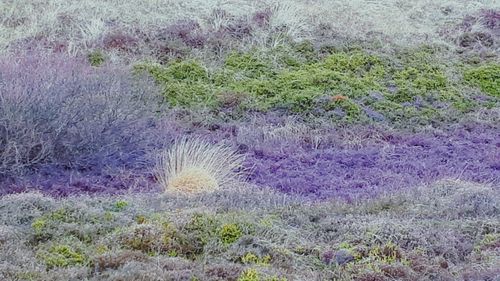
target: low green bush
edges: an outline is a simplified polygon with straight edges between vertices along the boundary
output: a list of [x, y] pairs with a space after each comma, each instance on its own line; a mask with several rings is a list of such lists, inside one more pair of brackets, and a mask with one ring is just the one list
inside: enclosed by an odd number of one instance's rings
[[242, 236], [242, 232], [240, 228], [237, 224], [224, 224], [220, 230], [219, 235], [221, 241], [225, 244], [231, 244], [235, 242]]
[[87, 58], [91, 66], [95, 66], [96, 67], [100, 66], [105, 63], [106, 58], [104, 54], [101, 51], [97, 50], [88, 54]]
[[496, 97], [500, 97], [500, 64], [494, 63], [491, 63], [467, 70], [464, 75], [465, 80], [471, 84], [480, 88], [484, 92], [492, 96]]
[[38, 252], [38, 258], [43, 261], [48, 268], [74, 266], [79, 265], [83, 265], [87, 262], [87, 257], [79, 250], [70, 245], [64, 244], [54, 244], [46, 250], [42, 250]]
[[[223, 107], [240, 110], [265, 111], [276, 109], [284, 110], [294, 114], [331, 116], [334, 121], [363, 122], [370, 120], [385, 120], [394, 122], [407, 121], [422, 123], [431, 122], [433, 118], [441, 119], [447, 116], [446, 110], [452, 114], [469, 111], [478, 105], [473, 99], [463, 92], [457, 82], [451, 82], [441, 65], [436, 60], [433, 50], [421, 49], [401, 53], [391, 59], [379, 57], [360, 50], [344, 51], [334, 51], [321, 59], [317, 52], [313, 60], [314, 47], [307, 43], [302, 43], [289, 48], [281, 47], [269, 53], [258, 52], [254, 50], [246, 53], [232, 52], [226, 58], [222, 66], [209, 70], [199, 62], [191, 60], [173, 62], [167, 65], [143, 64], [135, 67], [149, 72], [164, 89], [165, 101], [173, 106], [190, 107], [205, 107], [216, 109]], [[481, 84], [481, 88], [493, 95], [498, 91], [497, 66], [491, 65], [472, 70], [466, 73], [467, 81]], [[377, 93], [377, 98], [372, 97], [373, 93]], [[346, 98], [339, 100], [339, 95]]]

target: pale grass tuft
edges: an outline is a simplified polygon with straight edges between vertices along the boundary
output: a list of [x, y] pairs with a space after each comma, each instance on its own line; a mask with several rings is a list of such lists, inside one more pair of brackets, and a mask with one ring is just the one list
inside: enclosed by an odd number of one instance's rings
[[162, 187], [168, 192], [191, 194], [195, 194], [214, 191], [239, 182], [242, 174], [244, 157], [228, 146], [223, 144], [212, 144], [206, 141], [199, 139], [189, 139], [183, 138], [176, 141], [170, 149], [163, 152], [160, 157], [157, 169], [157, 177]]
[[206, 170], [201, 168], [194, 167], [192, 168], [188, 168], [182, 171], [175, 177], [170, 180], [168, 185], [171, 189], [176, 190], [181, 190], [187, 193], [197, 193], [202, 187], [206, 190], [215, 190], [219, 188], [219, 185], [215, 177]]

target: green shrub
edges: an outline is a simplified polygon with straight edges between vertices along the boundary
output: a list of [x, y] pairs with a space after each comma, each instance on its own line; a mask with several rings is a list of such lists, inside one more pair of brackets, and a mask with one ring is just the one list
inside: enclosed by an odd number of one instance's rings
[[38, 218], [33, 221], [32, 225], [31, 225], [35, 232], [36, 233], [38, 234], [41, 233], [46, 226], [47, 225], [47, 221], [46, 220], [42, 218]]
[[48, 250], [43, 250], [38, 252], [38, 257], [45, 263], [48, 268], [61, 267], [65, 267], [85, 264], [87, 259], [83, 253], [69, 245], [63, 244], [56, 244], [51, 246]]
[[443, 71], [439, 67], [426, 64], [415, 66], [406, 66], [403, 70], [396, 72], [394, 77], [398, 90], [397, 94], [391, 99], [398, 102], [408, 102], [413, 101], [415, 96], [426, 96], [432, 91], [436, 91], [439, 93], [446, 91], [448, 87], [448, 81]]
[[[454, 113], [467, 112], [479, 104], [460, 91], [460, 85], [450, 83], [444, 70], [436, 61], [433, 48], [412, 50], [397, 54], [400, 56], [395, 60], [383, 59], [360, 50], [342, 51], [335, 51], [320, 60], [318, 55], [313, 61], [303, 58], [316, 52], [310, 43], [305, 42], [286, 47], [282, 46], [268, 53], [252, 51], [247, 53], [233, 52], [228, 55], [223, 66], [212, 72], [196, 61], [178, 61], [166, 66], [148, 64], [135, 67], [150, 72], [159, 84], [164, 87], [164, 96], [166, 101], [173, 106], [190, 107], [229, 108], [237, 113], [246, 110], [265, 111], [279, 109], [307, 116], [321, 114], [335, 117], [331, 120], [343, 122], [364, 122], [372, 119], [381, 121], [386, 120], [393, 122], [407, 121], [418, 124], [431, 122], [433, 118], [442, 119], [449, 114], [448, 108]], [[487, 69], [486, 74], [476, 75], [472, 71], [467, 75], [470, 81], [483, 81], [490, 92], [497, 90], [498, 80], [488, 79], [495, 75], [495, 69]], [[343, 96], [348, 99], [324, 103], [328, 97]], [[372, 99], [370, 93], [379, 93], [381, 98]], [[230, 96], [224, 93], [236, 93], [244, 98], [238, 99], [236, 94]], [[289, 63], [289, 58], [295, 62]]]
[[[325, 67], [326, 63], [316, 63], [309, 65], [303, 65], [300, 67], [281, 70], [273, 79], [264, 79], [266, 78], [234, 81], [229, 85], [233, 91], [246, 92], [250, 94], [254, 97], [255, 108], [263, 110], [266, 110], [278, 107], [287, 109], [297, 113], [306, 113], [316, 109], [315, 100], [319, 97], [324, 95], [328, 92], [342, 93], [350, 97], [361, 97], [371, 90], [380, 90], [382, 87], [371, 78], [356, 74], [357, 66], [346, 73], [341, 72], [342, 68], [335, 70]], [[350, 119], [355, 119], [359, 117], [360, 110], [356, 110], [356, 114], [350, 115], [353, 111], [349, 109], [348, 114]]]
[[142, 64], [135, 67], [135, 71], [146, 71], [150, 73], [159, 85], [163, 86], [163, 94], [166, 102], [173, 106], [195, 107], [196, 106], [214, 106], [217, 102], [215, 94], [215, 88], [209, 77], [208, 71], [196, 61], [181, 61], [173, 63], [168, 66], [163, 66], [152, 64]]
[[77, 223], [78, 219], [74, 213], [66, 208], [62, 208], [46, 214], [34, 220], [31, 225], [34, 231], [34, 237], [35, 241], [44, 241], [52, 238], [57, 231], [61, 226], [61, 224], [72, 223]]
[[385, 68], [382, 62], [378, 57], [366, 54], [366, 53], [358, 51], [347, 52], [349, 53], [343, 52], [335, 53], [329, 56], [324, 60], [323, 64], [325, 68], [340, 72], [346, 74], [350, 74], [359, 77], [365, 77], [382, 78], [385, 74]]
[[97, 50], [88, 54], [87, 58], [91, 66], [96, 66], [94, 67], [100, 66], [104, 63], [106, 58], [102, 52], [98, 50]]
[[242, 236], [242, 232], [239, 226], [235, 224], [225, 224], [225, 226], [224, 224], [220, 230], [219, 235], [219, 236], [221, 240], [224, 244], [231, 244], [235, 242]]
[[269, 265], [270, 261], [271, 261], [271, 257], [270, 255], [266, 255], [261, 258], [253, 253], [252, 252], [248, 252], [243, 256], [241, 258], [241, 262], [244, 264], [252, 264], [265, 265]]
[[24, 271], [15, 274], [15, 280], [25, 280], [29, 281], [34, 280], [41, 280], [41, 274], [40, 272], [36, 272]]
[[158, 217], [152, 216], [146, 220], [141, 219], [139, 223], [120, 230], [116, 232], [116, 239], [121, 246], [128, 249], [137, 250], [150, 255], [163, 255], [181, 257], [194, 260], [205, 251], [205, 246], [211, 241], [218, 241], [219, 222], [212, 216], [207, 214], [199, 213], [194, 214], [188, 222], [184, 224], [177, 224], [165, 219], [165, 214], [161, 213]]
[[34, 240], [37, 241], [43, 241], [51, 238], [52, 237], [52, 233], [47, 232], [47, 226], [49, 222], [48, 222], [46, 218], [42, 217], [41, 217], [34, 220], [31, 225], [34, 231]]
[[135, 222], [138, 224], [143, 224], [147, 222], [147, 219], [145, 215], [137, 215], [135, 218]]
[[478, 252], [480, 252], [497, 248], [500, 243], [500, 233], [489, 233], [484, 235], [482, 239], [477, 242], [474, 248]]
[[[318, 55], [312, 42], [307, 40], [305, 40], [299, 43], [298, 43], [293, 46], [293, 50], [299, 54], [300, 55], [304, 57], [307, 62], [312, 62], [317, 61]], [[288, 65], [293, 66], [294, 64], [295, 63], [290, 63], [290, 61], [288, 61]], [[291, 56], [286, 56], [289, 57]]]
[[126, 201], [120, 200], [116, 202], [115, 203], [113, 207], [113, 210], [118, 212], [123, 210], [128, 206], [128, 202]]
[[285, 281], [288, 279], [284, 278], [280, 278], [276, 276], [270, 276], [264, 277], [255, 269], [250, 268], [243, 271], [237, 280], [238, 281]]
[[130, 249], [141, 251], [148, 254], [154, 251], [161, 251], [163, 247], [162, 248], [162, 243], [164, 242], [162, 230], [160, 226], [151, 224], [142, 224], [138, 225], [134, 225], [120, 230], [117, 239], [121, 245], [125, 248]]
[[[116, 223], [115, 214], [111, 211], [106, 211], [98, 213], [90, 214], [84, 210], [78, 209], [73, 209], [73, 207], [65, 206], [51, 212], [46, 213], [39, 217], [33, 220], [31, 226], [33, 230], [34, 234], [32, 242], [36, 244], [55, 238], [64, 237], [70, 237], [75, 238], [84, 243], [91, 243], [96, 238], [106, 233], [112, 232], [115, 228], [114, 224]], [[117, 207], [113, 204], [109, 209], [113, 209]], [[123, 203], [118, 204], [118, 206], [122, 205]]]
[[61, 208], [49, 214], [48, 217], [49, 218], [52, 220], [57, 221], [69, 223], [73, 222], [77, 219], [73, 217], [72, 212], [65, 208]]
[[356, 103], [347, 97], [342, 95], [337, 95], [332, 97], [332, 100], [328, 103], [324, 105], [324, 108], [329, 111], [334, 110], [340, 110], [344, 115], [345, 113], [344, 119], [347, 121], [355, 121], [360, 119], [363, 114], [361, 107]]
[[494, 63], [490, 63], [471, 69], [467, 70], [464, 75], [465, 80], [471, 84], [480, 88], [483, 92], [495, 97], [500, 97], [500, 64]]
[[243, 271], [239, 278], [236, 280], [241, 281], [257, 281], [261, 280], [260, 277], [260, 275], [258, 271], [254, 269], [248, 269], [244, 271]]
[[275, 75], [271, 62], [259, 57], [253, 53], [245, 53], [231, 52], [227, 57], [225, 61], [225, 67], [230, 70], [240, 75], [250, 78], [260, 78], [262, 77], [267, 79]]
[[179, 61], [172, 64], [167, 67], [163, 73], [163, 79], [172, 80], [170, 79], [185, 80], [188, 82], [203, 81], [208, 81], [208, 72], [199, 62], [191, 60], [186, 61]]
[[184, 226], [183, 230], [187, 233], [202, 247], [215, 237], [217, 232], [218, 223], [215, 218], [209, 215], [205, 214], [198, 213], [193, 215], [190, 221]]

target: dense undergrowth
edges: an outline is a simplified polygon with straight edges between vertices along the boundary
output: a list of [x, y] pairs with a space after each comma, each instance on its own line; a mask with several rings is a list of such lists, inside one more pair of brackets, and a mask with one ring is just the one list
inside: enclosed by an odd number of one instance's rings
[[[217, 72], [212, 72], [195, 61], [179, 61], [165, 67], [145, 65], [165, 88], [159, 89], [146, 77], [109, 66], [91, 67], [87, 61], [68, 57], [32, 55], [19, 60], [7, 58], [2, 59], [0, 123], [0, 173], [3, 183], [1, 194], [36, 189], [56, 195], [123, 192], [127, 190], [148, 191], [157, 189], [151, 172], [157, 153], [172, 140], [187, 134], [210, 139], [215, 142], [225, 141], [247, 156], [248, 180], [257, 184], [313, 198], [340, 196], [346, 199], [374, 194], [448, 177], [454, 177], [481, 182], [498, 183], [498, 133], [497, 98], [493, 92], [471, 91], [471, 112], [458, 112], [453, 103], [448, 104], [455, 113], [435, 107], [440, 101], [425, 101], [424, 97], [433, 92], [432, 87], [444, 87], [433, 94], [458, 93], [458, 88], [444, 76], [444, 70], [435, 69], [442, 79], [435, 77], [436, 73], [410, 67], [390, 68], [389, 61], [358, 51], [329, 54], [310, 63], [305, 60], [295, 66], [271, 66], [255, 55], [232, 53]], [[465, 83], [473, 83], [488, 90], [496, 89], [494, 63], [484, 66], [467, 68]], [[382, 89], [381, 83], [391, 71], [396, 82], [392, 94], [389, 87]], [[403, 58], [407, 61], [429, 59], [430, 53], [422, 51]], [[332, 91], [337, 88], [345, 88], [347, 95], [321, 95], [321, 91]], [[223, 88], [249, 88], [249, 92], [227, 90]], [[458, 124], [451, 128], [445, 120], [459, 120]], [[389, 106], [377, 112], [372, 109], [383, 105]], [[436, 128], [430, 129], [422, 125], [430, 122]], [[407, 102], [406, 95], [414, 95], [412, 102]], [[400, 116], [396, 108], [405, 108]], [[371, 91], [369, 87], [378, 88], [380, 92]], [[455, 102], [466, 102], [465, 96]], [[369, 119], [367, 114], [380, 119]], [[403, 115], [414, 112], [413, 117]]]
[[5, 280], [138, 280], [266, 280], [494, 280], [498, 273], [498, 242], [498, 193], [493, 188], [455, 181], [445, 181], [430, 186], [416, 189], [406, 194], [393, 195], [352, 204], [343, 204], [336, 201], [319, 204], [302, 203], [291, 197], [283, 197], [270, 191], [257, 193], [246, 188], [196, 198], [158, 196], [88, 197], [56, 200], [37, 194], [10, 195], [0, 198], [0, 241], [1, 253], [0, 276]]
[[[135, 70], [147, 70], [163, 88], [163, 94], [166, 102], [172, 106], [193, 107], [207, 107], [217, 110], [231, 109], [231, 114], [253, 111], [283, 110], [296, 114], [329, 117], [334, 121], [359, 122], [386, 122], [394, 125], [411, 126], [453, 121], [465, 113], [484, 107], [495, 107], [498, 103], [498, 64], [492, 63], [482, 66], [468, 68], [465, 74], [460, 73], [457, 65], [447, 65], [439, 61], [438, 56], [431, 50], [410, 50], [395, 55], [395, 59], [373, 55], [362, 50], [319, 52], [310, 43], [304, 42], [290, 49], [279, 49], [271, 53], [260, 53], [256, 51], [247, 53], [231, 53], [225, 58], [222, 66], [211, 69], [196, 60], [184, 60], [172, 62], [165, 66], [150, 64], [138, 64]], [[483, 93], [478, 93], [467, 86], [480, 87]], [[446, 75], [446, 67], [448, 72], [465, 78]]]
[[[146, 77], [133, 78], [126, 70], [113, 67], [94, 69], [83, 60], [64, 56], [53, 56], [29, 55], [20, 59], [3, 57], [0, 61], [0, 154], [0, 178], [20, 173], [35, 168], [38, 164], [49, 163], [56, 163], [69, 169], [87, 169], [91, 167], [110, 165], [115, 161], [134, 165], [133, 156], [144, 152], [144, 140], [141, 135], [148, 126], [147, 119], [153, 117], [155, 109], [155, 88], [152, 82]], [[127, 155], [119, 154], [127, 150]]]
[[254, 1], [238, 0], [215, 5], [209, 1], [103, 1], [0, 1], [0, 280], [220, 280], [251, 281], [322, 280], [394, 281], [432, 280], [497, 281], [500, 275], [499, 193], [500, 181], [500, 84], [499, 37], [500, 11], [488, 1], [334, 1]]

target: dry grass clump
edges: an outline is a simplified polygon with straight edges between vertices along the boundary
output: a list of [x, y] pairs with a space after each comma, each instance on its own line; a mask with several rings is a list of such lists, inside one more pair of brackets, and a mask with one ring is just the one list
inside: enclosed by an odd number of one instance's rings
[[184, 138], [175, 142], [173, 146], [168, 150], [162, 153], [158, 164], [157, 177], [161, 185], [167, 191], [191, 194], [214, 191], [230, 184], [238, 182], [241, 177], [244, 157], [228, 146], [223, 144], [212, 144], [206, 141], [199, 139], [188, 139]]

